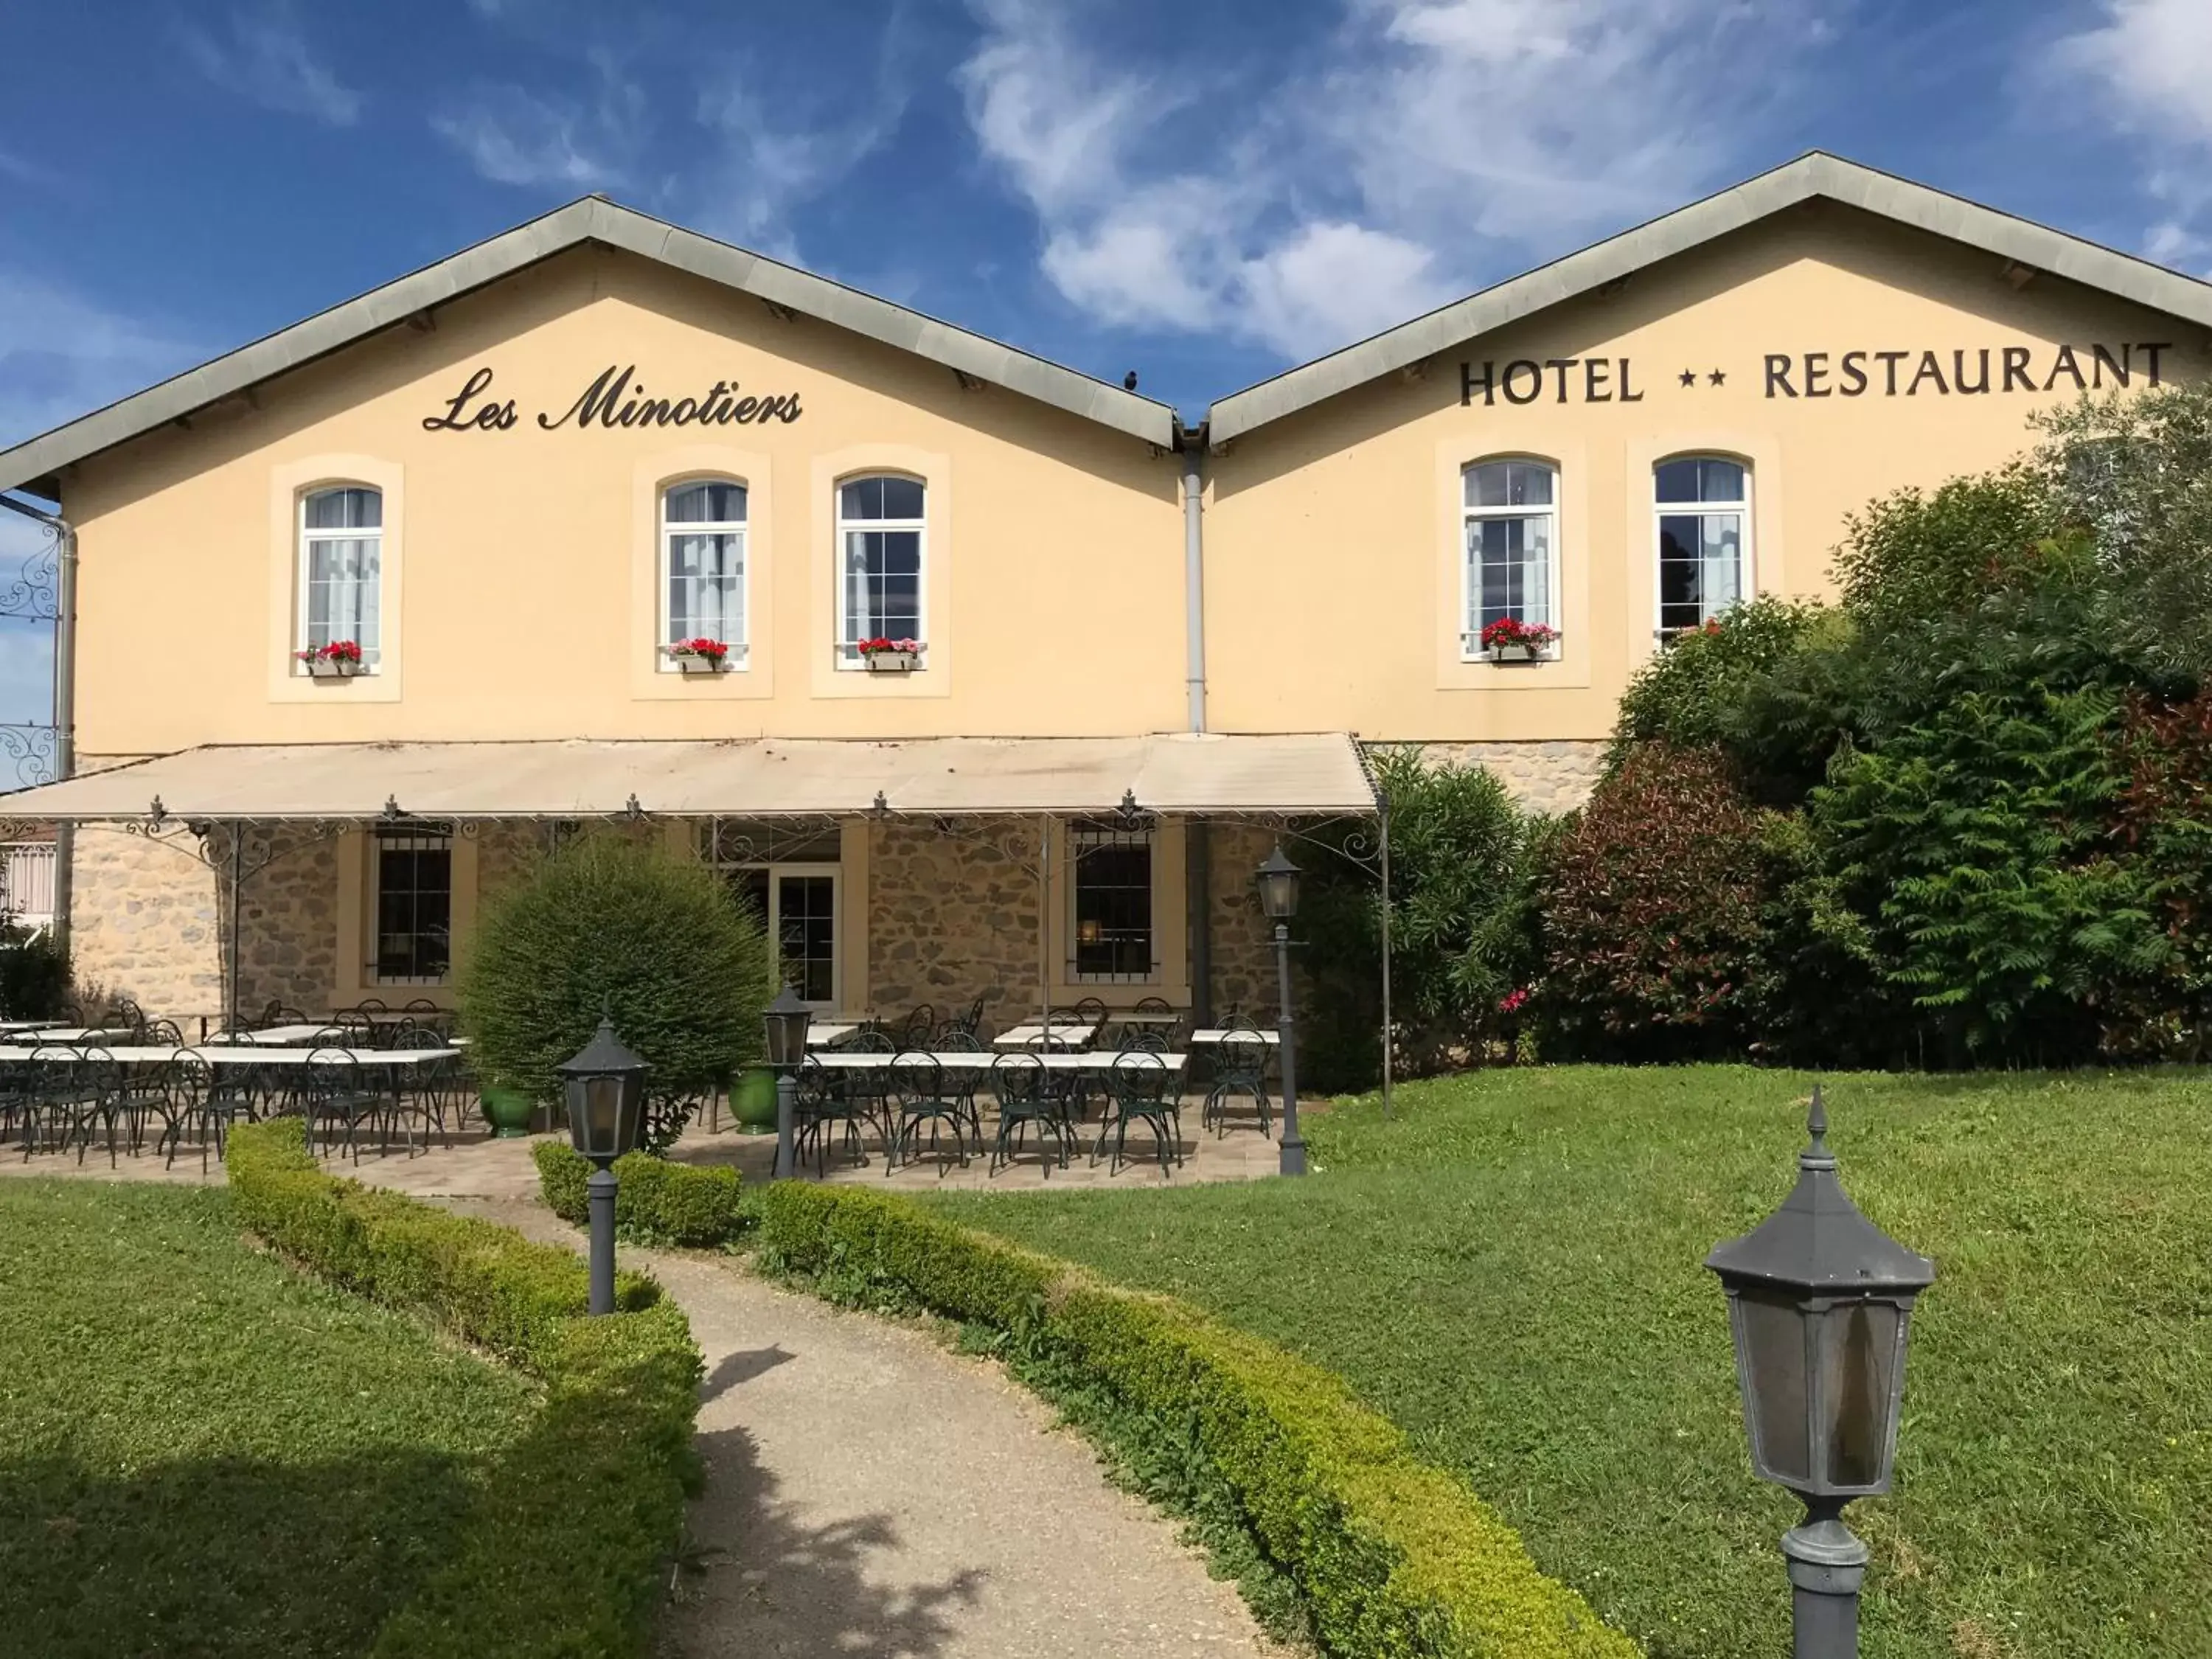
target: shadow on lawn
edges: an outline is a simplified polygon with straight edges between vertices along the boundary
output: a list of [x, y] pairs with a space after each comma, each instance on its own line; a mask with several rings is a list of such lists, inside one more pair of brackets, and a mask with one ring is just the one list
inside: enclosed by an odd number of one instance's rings
[[945, 1651], [957, 1633], [951, 1614], [979, 1600], [987, 1576], [981, 1569], [963, 1569], [934, 1583], [890, 1583], [900, 1539], [884, 1515], [858, 1516], [817, 1528], [800, 1524], [779, 1498], [776, 1480], [760, 1467], [750, 1436], [740, 1428], [702, 1434], [696, 1443], [708, 1470], [706, 1487], [690, 1511], [690, 1531], [705, 1559], [666, 1621], [672, 1651], [692, 1656], [787, 1653], [913, 1656]]
[[113, 1656], [304, 1656], [357, 1653], [444, 1559], [466, 1522], [473, 1490], [467, 1466], [455, 1459], [398, 1450], [343, 1462], [283, 1465], [239, 1457], [173, 1462], [117, 1479], [64, 1456], [23, 1460], [0, 1466], [0, 1650], [19, 1659], [113, 1659]]

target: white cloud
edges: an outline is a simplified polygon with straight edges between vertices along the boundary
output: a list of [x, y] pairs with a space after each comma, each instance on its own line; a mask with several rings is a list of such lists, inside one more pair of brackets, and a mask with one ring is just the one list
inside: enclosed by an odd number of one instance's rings
[[496, 183], [524, 186], [548, 185], [586, 191], [622, 183], [625, 173], [615, 156], [625, 146], [620, 127], [605, 120], [604, 103], [599, 112], [550, 101], [517, 86], [478, 84], [459, 104], [431, 118], [431, 128], [455, 147], [482, 177]]
[[[1828, 31], [1806, 5], [1765, 0], [1345, 0], [1342, 20], [1310, 62], [1259, 89], [1118, 61], [1082, 35], [1083, 11], [1055, 0], [974, 0], [984, 36], [959, 73], [969, 124], [981, 150], [1037, 214], [1044, 231], [1043, 271], [1069, 301], [1109, 325], [1225, 331], [1298, 358], [1346, 343], [1457, 295], [1527, 261], [1680, 204], [1728, 168], [1802, 53], [1825, 42]], [[1209, 115], [1203, 126], [1218, 138], [1194, 165], [1173, 116], [1200, 108], [1258, 110], [1244, 125]]]
[[0, 268], [0, 448], [7, 447], [185, 368], [199, 356], [193, 347], [156, 329], [119, 315], [81, 295], [17, 272]]
[[179, 26], [186, 56], [215, 83], [275, 111], [307, 116], [334, 126], [349, 126], [359, 121], [363, 95], [341, 83], [333, 71], [317, 59], [297, 19], [281, 0], [255, 10], [232, 10], [217, 34], [188, 23]]
[[879, 73], [874, 95], [859, 98], [855, 114], [823, 118], [770, 104], [762, 76], [732, 73], [714, 82], [702, 93], [696, 113], [699, 123], [721, 139], [720, 156], [686, 180], [686, 191], [698, 201], [697, 222], [707, 231], [793, 261], [798, 257], [788, 216], [793, 206], [826, 192], [888, 140], [904, 116], [904, 94]]
[[2055, 72], [2038, 78], [2047, 87], [2073, 92], [2072, 76], [2086, 76], [2097, 97], [2097, 106], [2111, 125], [2143, 143], [2148, 166], [2143, 185], [2166, 211], [2145, 233], [2142, 252], [2150, 258], [2171, 264], [2203, 264], [2212, 248], [2212, 6], [2201, 0], [2100, 0], [2099, 24], [2062, 40], [2050, 59]]

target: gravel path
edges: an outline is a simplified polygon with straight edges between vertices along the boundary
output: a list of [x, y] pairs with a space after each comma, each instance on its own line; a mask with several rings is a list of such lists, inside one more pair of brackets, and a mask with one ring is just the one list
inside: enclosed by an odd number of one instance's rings
[[[1090, 1659], [1276, 1655], [1231, 1585], [1210, 1579], [1202, 1561], [1146, 1503], [1109, 1485], [1085, 1442], [1053, 1426], [1049, 1412], [994, 1366], [950, 1353], [925, 1334], [781, 1290], [720, 1261], [625, 1249], [623, 1261], [650, 1268], [685, 1310], [708, 1364], [697, 1429], [708, 1479], [689, 1522], [708, 1565], [664, 1619], [667, 1650], [689, 1659], [850, 1655], [878, 1659]], [[450, 1204], [574, 1249], [582, 1236], [531, 1202], [452, 1200]]]

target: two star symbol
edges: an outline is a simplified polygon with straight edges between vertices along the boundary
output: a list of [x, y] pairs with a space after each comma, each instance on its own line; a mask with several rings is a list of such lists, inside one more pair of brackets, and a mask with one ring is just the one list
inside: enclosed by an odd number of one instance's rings
[[[1693, 369], [1686, 368], [1680, 373], [1680, 384], [1684, 386], [1692, 386], [1697, 383], [1698, 374]], [[1717, 386], [1724, 385], [1725, 376], [1723, 371], [1715, 368], [1708, 372], [1707, 378], [1709, 384]]]

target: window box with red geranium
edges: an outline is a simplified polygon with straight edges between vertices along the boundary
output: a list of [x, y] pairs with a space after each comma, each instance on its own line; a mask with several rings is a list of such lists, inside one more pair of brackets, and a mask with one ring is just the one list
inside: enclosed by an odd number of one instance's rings
[[1511, 617], [1500, 617], [1483, 627], [1477, 639], [1486, 657], [1494, 664], [1528, 664], [1545, 660], [1560, 639], [1559, 631], [1546, 624], [1528, 623]]
[[860, 640], [856, 647], [864, 668], [872, 672], [900, 673], [909, 672], [918, 668], [923, 647], [920, 642], [911, 638], [893, 639], [881, 636]]
[[363, 651], [357, 641], [340, 639], [294, 653], [309, 677], [319, 681], [349, 679], [364, 672]]
[[682, 673], [687, 675], [711, 675], [726, 672], [731, 647], [724, 641], [709, 636], [701, 636], [675, 642], [666, 647], [666, 654]]

